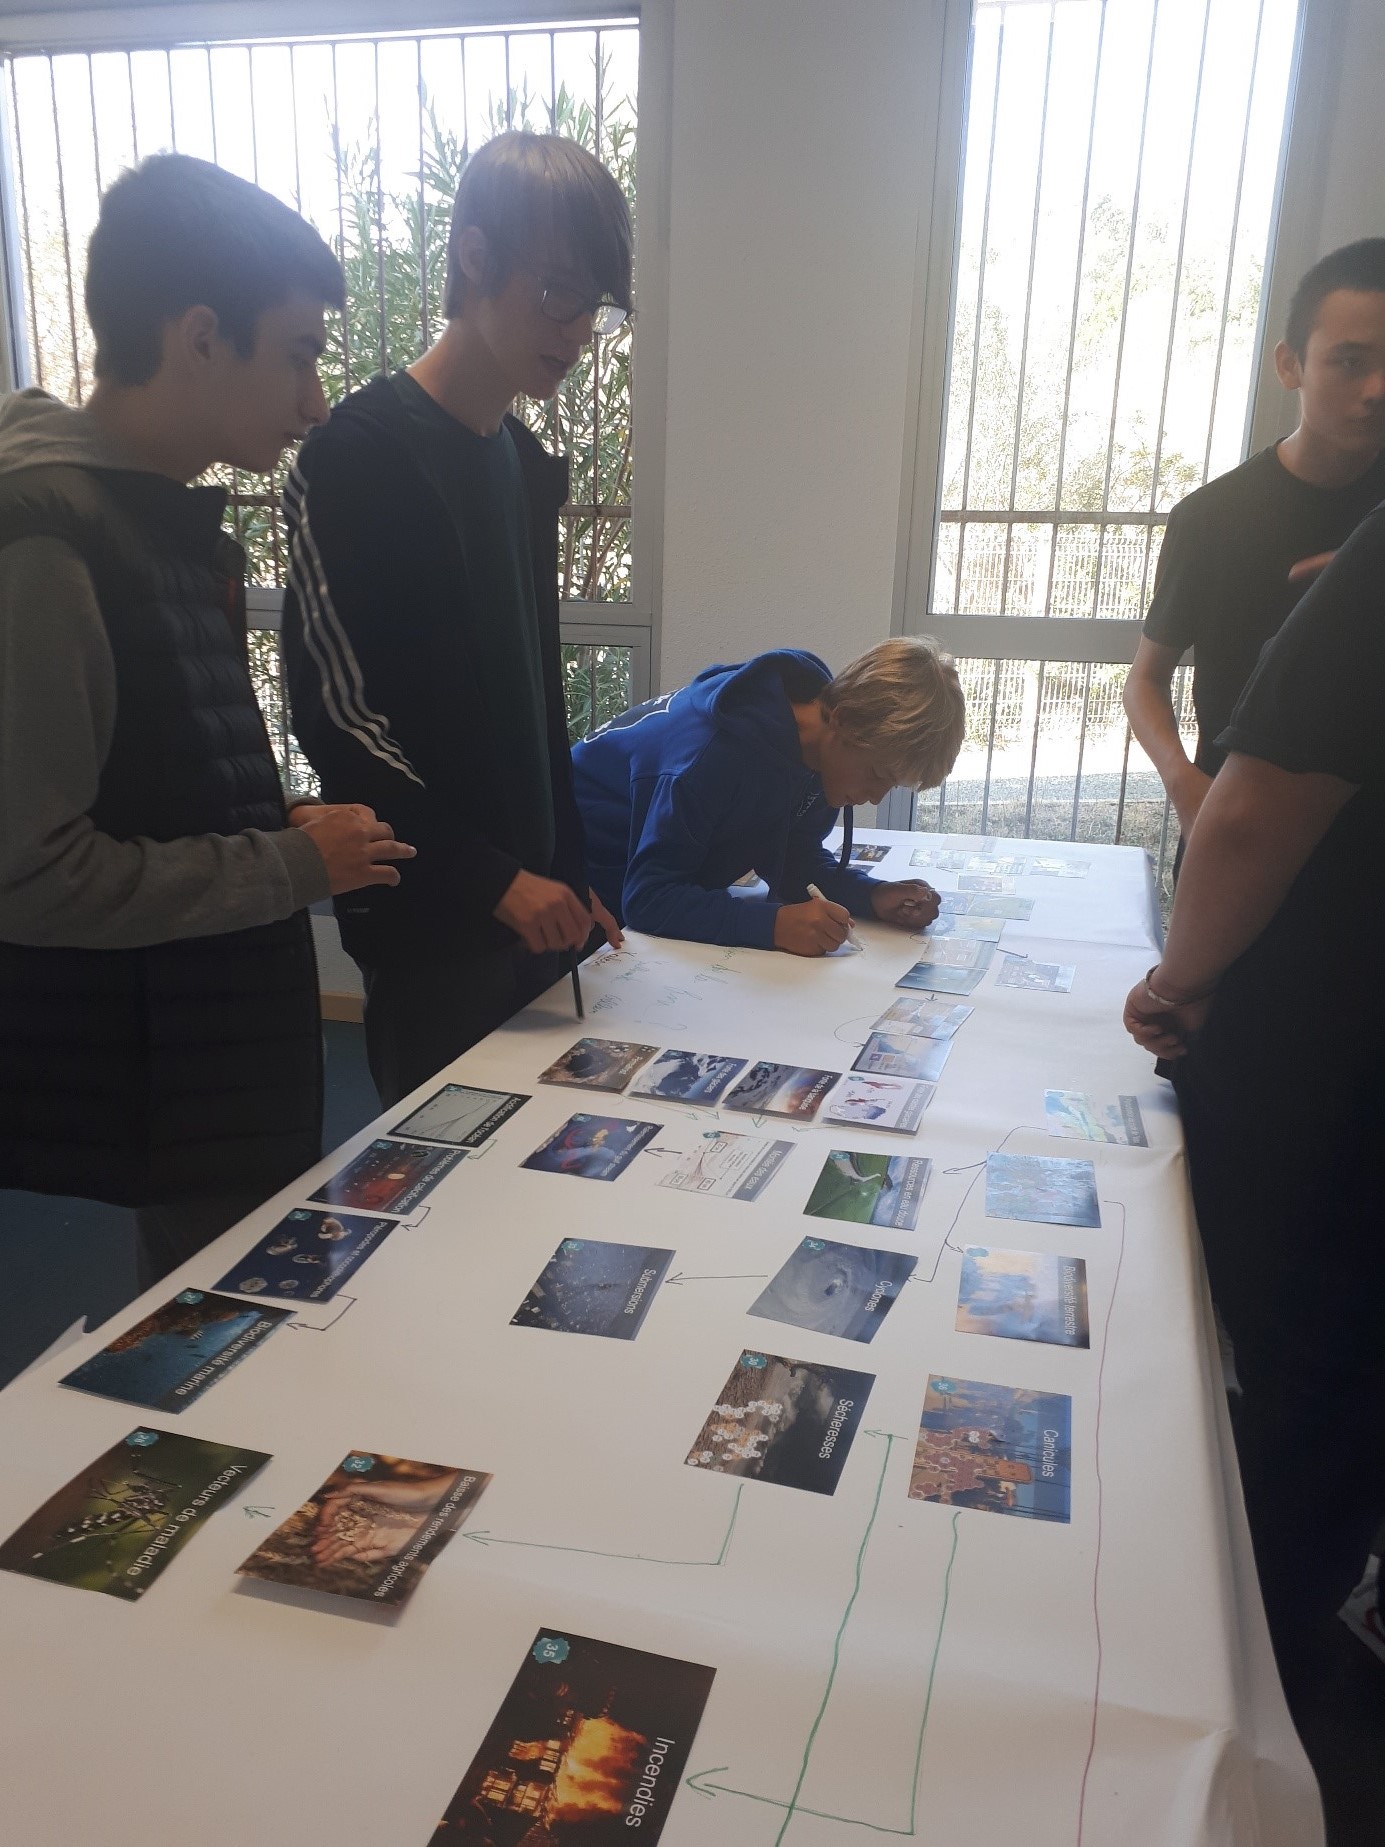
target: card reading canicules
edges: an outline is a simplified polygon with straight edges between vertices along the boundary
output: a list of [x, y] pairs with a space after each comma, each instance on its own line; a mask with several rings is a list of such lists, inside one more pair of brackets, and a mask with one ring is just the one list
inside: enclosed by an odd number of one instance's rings
[[827, 1495], [835, 1491], [874, 1382], [874, 1376], [844, 1368], [745, 1350], [737, 1362], [685, 1460], [691, 1466]]
[[934, 1375], [929, 1378], [911, 1474], [909, 1498], [1059, 1523], [1070, 1520], [1071, 1440], [1071, 1399], [1065, 1395]]

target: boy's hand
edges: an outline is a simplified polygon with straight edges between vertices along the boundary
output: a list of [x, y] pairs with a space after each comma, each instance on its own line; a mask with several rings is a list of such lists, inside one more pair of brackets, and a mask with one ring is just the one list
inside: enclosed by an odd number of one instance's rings
[[871, 896], [872, 909], [879, 920], [908, 931], [917, 931], [934, 922], [939, 913], [940, 901], [938, 893], [924, 881], [915, 879], [887, 883], [881, 882]]
[[613, 916], [601, 901], [594, 889], [589, 889], [589, 901], [592, 917], [596, 925], [603, 931], [608, 945], [614, 949], [620, 948], [624, 940], [621, 928]]
[[850, 915], [844, 907], [824, 899], [813, 898], [801, 903], [781, 906], [776, 915], [773, 938], [775, 948], [794, 954], [807, 957], [822, 956], [836, 949], [846, 940], [850, 926]]
[[291, 824], [310, 837], [322, 857], [328, 876], [332, 896], [373, 885], [398, 885], [400, 875], [391, 862], [415, 858], [416, 849], [395, 839], [391, 826], [377, 819], [372, 809], [363, 805], [297, 804], [290, 815]]
[[592, 928], [592, 917], [567, 884], [520, 870], [493, 911], [493, 915], [517, 934], [531, 954], [584, 947]]

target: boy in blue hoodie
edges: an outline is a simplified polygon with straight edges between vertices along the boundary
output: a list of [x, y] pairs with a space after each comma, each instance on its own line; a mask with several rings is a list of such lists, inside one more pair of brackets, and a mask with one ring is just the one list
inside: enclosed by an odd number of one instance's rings
[[[852, 804], [880, 802], [893, 786], [935, 787], [950, 770], [964, 739], [965, 705], [955, 668], [930, 639], [896, 638], [877, 645], [834, 677], [818, 657], [799, 650], [776, 650], [739, 665], [709, 667], [687, 686], [634, 708], [573, 749], [575, 789], [586, 832], [591, 882], [603, 902], [624, 925], [646, 933], [814, 956], [828, 953], [845, 941], [853, 914], [917, 931], [937, 917], [938, 895], [921, 880], [882, 882], [849, 865]], [[752, 870], [769, 886], [764, 900], [735, 896], [728, 888]], [[845, 809], [843, 848], [835, 857], [822, 844]]]

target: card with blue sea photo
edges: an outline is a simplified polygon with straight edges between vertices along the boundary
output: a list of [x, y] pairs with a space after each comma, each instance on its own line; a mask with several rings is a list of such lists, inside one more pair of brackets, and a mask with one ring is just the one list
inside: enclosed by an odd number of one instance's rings
[[453, 1167], [466, 1158], [464, 1149], [434, 1146], [380, 1137], [369, 1144], [342, 1169], [326, 1181], [310, 1196], [315, 1202], [352, 1209], [408, 1215]]
[[287, 1308], [254, 1305], [212, 1292], [187, 1289], [141, 1320], [63, 1378], [60, 1383], [91, 1393], [156, 1410], [178, 1412], [197, 1398], [293, 1313]]
[[872, 1340], [884, 1317], [915, 1268], [917, 1259], [911, 1255], [806, 1237], [746, 1312], [817, 1333], [863, 1342]]
[[264, 1295], [292, 1301], [324, 1302], [332, 1298], [351, 1274], [372, 1254], [395, 1227], [397, 1220], [306, 1208], [293, 1209], [217, 1282], [215, 1287], [243, 1295]]
[[631, 1083], [627, 1095], [708, 1106], [716, 1104], [729, 1084], [744, 1070], [747, 1060], [734, 1057], [669, 1049], [661, 1052]]
[[678, 1155], [674, 1164], [661, 1175], [657, 1184], [668, 1189], [747, 1201], [756, 1201], [793, 1150], [792, 1142], [766, 1140], [719, 1129], [706, 1131], [691, 1150]]
[[763, 1061], [759, 1061], [744, 1075], [725, 1099], [726, 1109], [744, 1113], [777, 1115], [804, 1121], [812, 1119], [823, 1099], [838, 1080], [841, 1073]]
[[1006, 956], [997, 978], [996, 987], [1036, 992], [1067, 992], [1071, 990], [1076, 971], [1075, 967], [1033, 961], [1026, 958]]
[[982, 980], [986, 971], [984, 967], [961, 968], [941, 965], [930, 960], [918, 961], [895, 982], [896, 987], [962, 995], [970, 995]]
[[661, 1124], [578, 1113], [572, 1116], [520, 1165], [527, 1169], [612, 1182], [660, 1131]]
[[540, 1075], [538, 1082], [614, 1092], [622, 1092], [632, 1078], [656, 1053], [658, 1046], [593, 1038], [582, 1038], [577, 1041]]
[[805, 1215], [907, 1231], [914, 1231], [932, 1166], [932, 1159], [835, 1150], [828, 1155], [804, 1209]]
[[950, 1040], [975, 1010], [972, 1006], [962, 1004], [948, 1005], [930, 1000], [903, 997], [892, 1004], [873, 1025], [872, 1032], [910, 1033], [938, 1040]]
[[1094, 1164], [1087, 1160], [1002, 1153], [989, 1153], [986, 1163], [986, 1213], [987, 1217], [1094, 1228], [1100, 1224]]
[[886, 858], [890, 849], [888, 845], [876, 843], [862, 843], [853, 846], [850, 856], [851, 863], [863, 864], [880, 863]]
[[391, 1133], [473, 1149], [481, 1146], [530, 1099], [525, 1094], [500, 1092], [451, 1083], [446, 1085], [404, 1120], [394, 1125]]
[[853, 1063], [853, 1070], [921, 1080], [934, 1083], [939, 1080], [952, 1048], [950, 1040], [941, 1040], [910, 1033], [890, 1034], [874, 1030]]
[[963, 1256], [956, 1325], [961, 1332], [1084, 1348], [1090, 1345], [1085, 1262], [1081, 1259], [1054, 1254], [969, 1247]]
[[1057, 1137], [1084, 1139], [1111, 1144], [1147, 1147], [1149, 1143], [1138, 1098], [1132, 1095], [1120, 1095], [1114, 1101], [1098, 1105], [1085, 1093], [1047, 1088], [1045, 1092], [1045, 1107], [1050, 1135]]
[[1070, 1520], [1071, 1442], [1071, 1399], [1064, 1395], [934, 1375], [929, 1377], [911, 1473], [908, 1498], [1059, 1523]]
[[742, 1353], [685, 1459], [687, 1465], [828, 1495], [835, 1490], [874, 1383], [874, 1375], [815, 1362], [803, 1362], [748, 1349]]
[[936, 1092], [936, 1086], [924, 1082], [868, 1073], [851, 1072], [847, 1074], [829, 1099], [824, 1114], [824, 1122], [843, 1123], [902, 1133], [913, 1133], [919, 1126], [924, 1112]]
[[512, 1318], [510, 1325], [628, 1340], [635, 1338], [674, 1257], [671, 1250], [571, 1238], [563, 1240]]

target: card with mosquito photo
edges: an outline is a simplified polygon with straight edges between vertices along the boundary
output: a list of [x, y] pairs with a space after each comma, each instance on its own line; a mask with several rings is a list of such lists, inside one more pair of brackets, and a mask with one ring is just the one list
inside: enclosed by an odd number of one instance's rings
[[519, 1165], [526, 1169], [613, 1182], [659, 1133], [663, 1124], [578, 1113], [571, 1117]]
[[564, 1238], [510, 1321], [513, 1326], [628, 1340], [636, 1337], [672, 1262], [674, 1251], [575, 1238]]
[[908, 1490], [910, 1499], [1058, 1523], [1070, 1521], [1071, 1443], [1071, 1399], [1066, 1395], [931, 1375], [928, 1381]]
[[658, 1843], [679, 1790], [716, 1669], [550, 1628], [539, 1629], [506, 1696], [430, 1840], [430, 1847], [529, 1847], [614, 1847], [640, 1829], [642, 1842]]
[[179, 1433], [137, 1427], [56, 1492], [0, 1546], [0, 1568], [133, 1601], [139, 1599], [208, 1516], [239, 1490], [270, 1458], [267, 1453], [211, 1442]]
[[716, 1105], [728, 1086], [745, 1068], [747, 1059], [670, 1049], [662, 1051], [631, 1083], [627, 1095], [702, 1106]]
[[833, 1149], [825, 1161], [804, 1210], [805, 1215], [911, 1232], [916, 1228], [922, 1200], [932, 1168], [931, 1159]]
[[1030, 877], [1085, 878], [1090, 870], [1090, 861], [1082, 860], [1071, 860], [1055, 857], [1042, 857], [1031, 860], [1029, 868]]
[[1086, 1160], [995, 1152], [986, 1157], [986, 1213], [987, 1217], [1082, 1227], [1097, 1227], [1100, 1223], [1094, 1164]]
[[391, 1130], [393, 1134], [472, 1149], [479, 1148], [531, 1098], [526, 1094], [502, 1092], [449, 1083]]
[[367, 1451], [351, 1451], [321, 1486], [237, 1568], [241, 1575], [272, 1583], [364, 1601], [395, 1610], [411, 1596], [431, 1563], [460, 1527], [491, 1480], [490, 1473], [421, 1462]]
[[1071, 992], [1076, 967], [1033, 961], [1025, 958], [1005, 956], [996, 980], [996, 987], [1033, 992]]
[[724, 1107], [740, 1113], [774, 1115], [801, 1121], [811, 1121], [824, 1098], [840, 1078], [840, 1073], [759, 1060], [750, 1068], [726, 1097]]
[[264, 1295], [290, 1301], [321, 1302], [329, 1300], [395, 1228], [397, 1220], [296, 1207], [265, 1235], [214, 1286], [241, 1295]]
[[983, 894], [991, 896], [1013, 893], [1015, 888], [1014, 876], [996, 874], [964, 873], [958, 877], [958, 891], [970, 894]]
[[847, 1075], [830, 1097], [824, 1113], [823, 1122], [854, 1125], [901, 1133], [913, 1133], [918, 1129], [925, 1111], [935, 1094], [936, 1086], [928, 1083], [873, 1074], [852, 1072]]
[[853, 1063], [853, 1070], [906, 1078], [913, 1078], [933, 1083], [939, 1080], [952, 1048], [952, 1040], [941, 1040], [910, 1033], [890, 1034], [874, 1030]]
[[868, 1344], [918, 1263], [913, 1255], [806, 1237], [748, 1310], [749, 1314], [826, 1335]]
[[175, 1414], [197, 1399], [231, 1367], [253, 1350], [293, 1312], [287, 1308], [254, 1305], [207, 1291], [186, 1289], [116, 1338], [59, 1382], [96, 1395]]
[[575, 1042], [560, 1058], [539, 1074], [538, 1082], [617, 1093], [622, 1092], [633, 1077], [660, 1049], [653, 1045], [584, 1037]]
[[942, 965], [930, 960], [915, 962], [894, 984], [897, 988], [963, 995], [970, 995], [980, 983], [986, 971], [984, 967], [969, 967], [961, 968]]
[[466, 1150], [378, 1137], [309, 1196], [313, 1201], [336, 1207], [405, 1216], [412, 1212], [454, 1166], [466, 1158]]
[[861, 843], [853, 846], [850, 856], [851, 864], [876, 864], [885, 860], [890, 850], [888, 845], [877, 843]]
[[1047, 1088], [1045, 1092], [1045, 1109], [1050, 1135], [1120, 1145], [1148, 1147], [1148, 1139], [1138, 1098], [1132, 1095], [1119, 1095], [1113, 1102], [1097, 1103], [1085, 1093]]
[[691, 1466], [822, 1494], [832, 1494], [839, 1480], [874, 1383], [874, 1375], [814, 1362], [803, 1362], [748, 1349], [743, 1351], [685, 1460]]
[[1085, 1260], [1076, 1257], [969, 1246], [963, 1256], [956, 1322], [958, 1332], [1081, 1348], [1090, 1346]]
[[[690, 1150], [679, 1152], [658, 1179], [658, 1186], [672, 1190], [752, 1202], [758, 1199], [793, 1150], [793, 1143], [782, 1140], [767, 1140], [724, 1130], [706, 1130]], [[647, 1161], [664, 1152], [658, 1148], [650, 1150]]]
[[948, 1005], [932, 1001], [906, 998], [897, 999], [874, 1024], [872, 1031], [892, 1033], [908, 1033], [938, 1040], [951, 1040], [974, 1011], [973, 1007], [963, 1004]]

